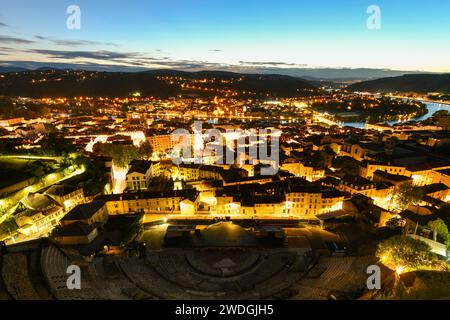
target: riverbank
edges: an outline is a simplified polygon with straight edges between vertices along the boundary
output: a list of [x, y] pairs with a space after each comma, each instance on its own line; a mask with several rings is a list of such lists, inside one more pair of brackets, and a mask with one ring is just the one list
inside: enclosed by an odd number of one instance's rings
[[[448, 110], [450, 113], [450, 103], [444, 103], [428, 102], [424, 101], [420, 101], [425, 104], [428, 111], [427, 113], [414, 119], [396, 120], [384, 121], [388, 124], [392, 126], [393, 125], [403, 123], [410, 121], [423, 121], [429, 119], [436, 112], [442, 110]], [[339, 122], [339, 125], [344, 126], [348, 126], [358, 128], [365, 128], [367, 121], [361, 120], [363, 121], [351, 121]]]

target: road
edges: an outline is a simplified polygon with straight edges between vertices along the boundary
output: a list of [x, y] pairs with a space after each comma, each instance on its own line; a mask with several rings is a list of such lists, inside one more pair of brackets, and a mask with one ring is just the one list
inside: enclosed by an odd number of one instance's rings
[[0, 161], [2, 159], [16, 159], [35, 160], [48, 160], [61, 161], [65, 158], [64, 157], [60, 157], [42, 156], [32, 156], [22, 155], [24, 156], [16, 155], [1, 155], [0, 157]]

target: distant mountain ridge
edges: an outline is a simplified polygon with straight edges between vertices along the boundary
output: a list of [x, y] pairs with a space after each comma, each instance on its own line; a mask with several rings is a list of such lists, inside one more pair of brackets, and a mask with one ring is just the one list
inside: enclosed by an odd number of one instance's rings
[[[424, 72], [419, 70], [415, 71], [407, 71], [386, 69], [366, 68], [351, 68], [311, 67], [285, 67], [281, 68], [273, 67], [263, 67], [259, 65], [249, 66], [235, 65], [237, 66], [229, 65], [225, 69], [217, 68], [226, 72], [233, 71], [237, 73], [258, 74], [275, 74], [301, 78], [305, 79], [314, 78], [313, 80], [329, 80], [338, 82], [357, 81], [362, 81], [387, 77], [392, 77], [407, 74], [423, 74]], [[11, 68], [14, 67], [23, 70], [36, 70], [40, 68], [49, 69], [97, 71], [118, 72], [130, 72], [153, 71], [148, 68], [140, 66], [115, 65], [101, 64], [88, 64], [53, 62], [19, 61], [0, 61], [0, 72], [7, 72], [1, 70], [2, 66]], [[194, 69], [190, 70], [180, 69], [189, 72], [194, 72]]]
[[384, 78], [356, 83], [347, 87], [348, 90], [354, 92], [399, 92], [408, 92], [427, 93], [431, 92], [450, 93], [450, 73], [446, 74], [414, 74], [395, 77]]
[[[207, 71], [191, 72], [171, 70], [153, 70], [138, 72], [108, 72], [65, 70], [59, 70], [44, 68], [38, 70], [8, 73], [4, 78], [0, 78], [0, 95], [9, 96], [38, 97], [74, 97], [78, 96], [109, 97], [126, 97], [136, 92], [140, 92], [142, 96], [149, 96], [165, 98], [183, 94], [216, 95], [215, 91], [201, 90], [197, 88], [204, 86], [216, 89], [257, 93], [252, 96], [288, 97], [297, 96], [301, 90], [312, 90], [317, 88], [307, 81], [302, 79], [288, 76], [267, 74], [263, 75], [247, 74], [219, 71]], [[197, 89], [183, 88], [175, 83], [161, 79], [163, 77], [173, 77], [184, 78], [188, 82], [194, 80], [206, 78], [216, 80], [212, 83], [192, 82]], [[238, 77], [243, 79], [237, 81]]]
[[28, 71], [28, 69], [19, 67], [0, 66], [0, 73], [18, 72]]

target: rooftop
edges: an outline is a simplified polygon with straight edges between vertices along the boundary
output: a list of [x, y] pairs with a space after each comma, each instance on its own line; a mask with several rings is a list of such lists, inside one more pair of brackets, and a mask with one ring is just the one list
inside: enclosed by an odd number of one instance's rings
[[96, 200], [111, 201], [134, 200], [144, 199], [167, 198], [178, 198], [176, 197], [187, 198], [193, 200], [197, 197], [198, 191], [194, 189], [187, 189], [183, 190], [170, 190], [155, 192], [148, 192], [130, 193], [116, 194], [102, 195], [96, 198]]
[[345, 175], [342, 179], [342, 180], [346, 185], [351, 184], [355, 186], [364, 186], [373, 185], [375, 184], [371, 181], [365, 178], [359, 176]]
[[428, 222], [436, 220], [438, 217], [434, 214], [424, 215], [418, 214], [409, 210], [406, 210], [402, 212], [401, 211], [400, 215], [402, 218], [410, 220], [414, 222], [414, 223], [418, 223], [423, 226], [427, 225], [429, 223]]
[[68, 213], [63, 217], [62, 221], [84, 220], [89, 219], [104, 206], [105, 202], [103, 201], [95, 201], [93, 202], [79, 205], [74, 208]]
[[428, 185], [422, 187], [422, 192], [423, 190], [424, 194], [429, 194], [441, 191], [448, 190], [449, 188], [448, 186], [442, 183], [436, 183]]
[[127, 174], [130, 174], [135, 172], [143, 174], [145, 174], [149, 169], [153, 163], [152, 161], [140, 160], [133, 160], [130, 164], [131, 166]]
[[59, 204], [53, 199], [47, 195], [39, 193], [31, 193], [23, 199], [21, 201], [24, 206], [31, 210], [38, 211], [44, 211], [52, 209], [56, 207], [59, 207]]
[[56, 196], [64, 196], [72, 193], [78, 190], [79, 188], [74, 186], [62, 184], [63, 185], [54, 185], [47, 189], [46, 194], [48, 194]]
[[395, 174], [391, 174], [387, 172], [379, 170], [378, 170], [374, 172], [374, 176], [377, 176], [387, 180], [399, 182], [408, 181], [413, 179], [411, 178], [406, 176]]

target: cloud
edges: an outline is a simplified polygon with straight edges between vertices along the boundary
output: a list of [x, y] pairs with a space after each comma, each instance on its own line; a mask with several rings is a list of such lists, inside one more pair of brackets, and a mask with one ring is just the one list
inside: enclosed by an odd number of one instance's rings
[[272, 62], [274, 61], [265, 62], [243, 61], [239, 61], [239, 64], [243, 65], [252, 66], [256, 66], [261, 67], [259, 66], [278, 67], [286, 66], [293, 67], [291, 66], [300, 67], [305, 67], [308, 65], [306, 64], [287, 63], [285, 62]]
[[25, 39], [13, 37], [8, 36], [0, 35], [0, 43], [20, 44], [28, 44], [35, 43], [35, 41], [33, 41]]
[[223, 52], [223, 50], [219, 49], [211, 49], [208, 51], [217, 52]]
[[57, 45], [66, 46], [76, 46], [95, 45], [99, 45], [114, 46], [118, 46], [117, 44], [108, 42], [102, 42], [86, 40], [53, 40], [51, 41]]
[[15, 52], [30, 53], [44, 56], [49, 63], [75, 64], [115, 65], [116, 67], [135, 68], [143, 70], [148, 69], [166, 68], [190, 71], [209, 70], [216, 70], [235, 71], [253, 73], [259, 71], [263, 73], [278, 69], [281, 70], [288, 70], [298, 68], [298, 64], [279, 62], [256, 62], [240, 61], [239, 64], [218, 63], [199, 60], [193, 60], [183, 59], [177, 60], [166, 56], [151, 56], [150, 53], [136, 52], [125, 52], [110, 50], [90, 51], [92, 50], [59, 50], [37, 49], [27, 49], [19, 50], [15, 49]]
[[118, 52], [105, 50], [99, 51], [74, 51], [56, 50], [32, 49], [25, 52], [44, 55], [49, 58], [66, 60], [81, 59], [97, 60], [100, 63], [116, 63], [131, 66], [147, 67], [152, 66], [152, 67], [184, 69], [188, 70], [195, 69], [226, 68], [229, 66], [225, 64], [213, 63], [203, 61], [185, 60], [173, 60], [168, 57], [151, 57], [139, 52]]
[[258, 70], [262, 71], [274, 69], [280, 69], [287, 70], [291, 67], [297, 67], [298, 65], [290, 63], [278, 62], [250, 62], [240, 61], [238, 65], [234, 65], [225, 63], [217, 63], [205, 61], [184, 59], [176, 60], [166, 56], [151, 56], [147, 53], [139, 52], [123, 52], [108, 50], [93, 51], [83, 50], [59, 50], [37, 49], [20, 50], [20, 52], [36, 54], [45, 56], [49, 61], [67, 64], [81, 64], [112, 65], [133, 68], [145, 69], [166, 68], [190, 71], [207, 70], [217, 70], [242, 71], [252, 73]]
[[4, 27], [8, 27], [8, 25], [2, 22], [0, 22], [0, 28]]
[[80, 46], [90, 46], [88, 45], [95, 46], [99, 45], [110, 46], [119, 46], [118, 44], [110, 42], [93, 41], [89, 40], [78, 40], [56, 39], [52, 38], [36, 35], [35, 34], [35, 38], [41, 40], [45, 41], [49, 41], [59, 46], [69, 46], [73, 47]]
[[51, 50], [34, 49], [27, 52], [30, 52], [45, 55], [49, 57], [60, 59], [72, 59], [81, 58], [113, 61], [119, 59], [130, 59], [140, 57], [140, 53], [123, 53], [103, 50], [101, 51], [73, 51]]

